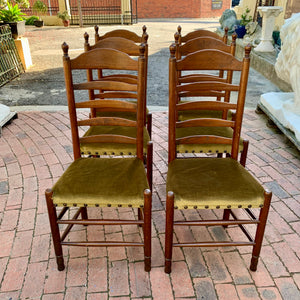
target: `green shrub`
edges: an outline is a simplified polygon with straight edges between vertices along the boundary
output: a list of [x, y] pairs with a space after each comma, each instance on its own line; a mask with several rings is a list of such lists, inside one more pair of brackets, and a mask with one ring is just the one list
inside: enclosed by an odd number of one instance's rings
[[34, 22], [34, 21], [39, 20], [39, 17], [35, 16], [31, 16], [25, 19], [26, 20], [25, 25], [35, 25]]

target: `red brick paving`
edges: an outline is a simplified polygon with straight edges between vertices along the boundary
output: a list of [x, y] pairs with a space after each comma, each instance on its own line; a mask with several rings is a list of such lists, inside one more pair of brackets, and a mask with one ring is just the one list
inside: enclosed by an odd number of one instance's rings
[[[137, 248], [64, 248], [66, 269], [61, 272], [57, 271], [43, 191], [52, 185], [72, 160], [70, 133], [66, 112], [21, 112], [12, 123], [3, 128], [3, 134], [0, 140], [1, 157], [0, 162], [0, 299], [86, 299], [90, 300], [99, 299], [231, 299], [300, 299], [300, 238], [300, 177], [300, 153], [279, 131], [266, 127], [266, 117], [246, 109], [243, 130], [243, 136], [250, 140], [250, 145], [247, 166], [263, 185], [273, 189], [274, 195], [263, 246], [257, 272], [250, 272], [249, 265], [252, 249], [247, 247], [211, 248], [195, 248], [175, 249], [172, 275], [164, 274], [163, 263], [165, 208], [165, 181], [167, 170], [167, 113], [153, 113], [154, 170], [152, 271], [146, 274], [143, 269], [143, 249]], [[127, 241], [141, 241], [142, 235], [138, 227], [116, 226], [111, 228], [95, 227], [77, 228], [73, 235], [80, 239], [90, 236], [105, 237], [108, 241], [121, 238]], [[222, 229], [191, 228], [188, 232], [179, 227], [174, 238], [182, 241], [188, 238], [196, 240], [215, 238], [219, 235], [227, 235]], [[102, 211], [103, 216], [118, 215], [124, 217], [137, 215], [133, 209], [119, 210], [109, 208]], [[194, 211], [176, 212], [175, 217], [184, 217], [188, 219], [199, 214]], [[228, 232], [228, 238], [238, 238], [237, 228], [230, 228]], [[215, 219], [219, 215], [219, 211], [204, 211]], [[91, 211], [90, 215], [97, 215], [97, 211]]]

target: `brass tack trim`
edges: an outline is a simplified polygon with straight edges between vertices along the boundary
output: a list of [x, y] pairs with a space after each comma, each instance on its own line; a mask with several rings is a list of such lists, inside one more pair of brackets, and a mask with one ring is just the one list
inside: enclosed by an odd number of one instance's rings
[[184, 209], [188, 209], [188, 206], [184, 206]]
[[262, 204], [259, 205], [260, 209], [261, 208], [265, 206]]
[[112, 152], [112, 155], [115, 155], [115, 152]]
[[229, 205], [226, 207], [230, 209], [231, 207], [231, 205]]
[[242, 208], [242, 205], [238, 205], [238, 208]]
[[89, 204], [84, 204], [84, 207], [87, 207], [88, 205]]
[[76, 207], [78, 205], [75, 203], [73, 203], [73, 206]]
[[104, 152], [104, 155], [107, 155], [107, 152]]
[[253, 205], [248, 205], [248, 208], [251, 208], [252, 206]]
[[95, 204], [95, 207], [99, 207], [99, 204]]
[[132, 207], [132, 204], [129, 204], [128, 207]]
[[195, 204], [194, 209], [197, 209], [197, 206]]
[[111, 204], [107, 204], [107, 207], [111, 207]]
[[68, 205], [66, 203], [62, 203], [64, 204], [62, 205], [66, 207]]
[[217, 205], [216, 208], [219, 209], [220, 207], [220, 205]]
[[59, 204], [54, 204], [55, 207], [59, 206], [57, 205]]
[[118, 207], [122, 207], [122, 204], [118, 204]]
[[92, 152], [88, 151], [88, 154], [91, 155], [91, 153]]
[[100, 152], [95, 152], [96, 155], [100, 154], [98, 153]]
[[207, 205], [205, 205], [205, 208], [208, 209], [210, 207]]
[[174, 209], [178, 209], [178, 206], [174, 206]]
[[123, 155], [123, 152], [120, 152], [120, 155]]
[[129, 155], [132, 155], [131, 151], [130, 153], [129, 151]]
[[144, 208], [144, 205], [140, 205], [140, 208]]

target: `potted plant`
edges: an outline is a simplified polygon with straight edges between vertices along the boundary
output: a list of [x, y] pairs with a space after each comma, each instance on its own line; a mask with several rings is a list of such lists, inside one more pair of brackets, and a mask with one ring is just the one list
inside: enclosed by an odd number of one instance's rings
[[48, 11], [48, 7], [47, 6], [43, 1], [39, 0], [35, 1], [32, 8], [34, 13], [38, 15], [39, 19], [34, 22], [34, 25], [38, 27], [42, 27], [44, 25], [44, 21], [41, 19], [41, 15], [43, 15]]
[[16, 39], [21, 36], [25, 34], [25, 20], [23, 19], [24, 13], [22, 13], [18, 6], [18, 4], [13, 5], [8, 2], [7, 3], [7, 7], [1, 9], [0, 12], [0, 22], [1, 20], [3, 24], [9, 24], [12, 34], [13, 38]]
[[70, 16], [67, 10], [66, 10], [61, 13], [59, 12], [57, 16], [62, 20], [64, 26], [67, 27], [69, 26], [70, 22]]
[[239, 20], [239, 25], [236, 25], [235, 31], [236, 33], [238, 38], [243, 38], [246, 33], [246, 29], [245, 26], [253, 20], [252, 16], [249, 15], [250, 11], [251, 10], [247, 7], [245, 11], [241, 16], [241, 20]]

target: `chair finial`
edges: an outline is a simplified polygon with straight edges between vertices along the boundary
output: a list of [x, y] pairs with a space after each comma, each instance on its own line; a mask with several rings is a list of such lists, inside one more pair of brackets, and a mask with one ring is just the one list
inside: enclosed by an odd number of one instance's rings
[[174, 34], [175, 42], [175, 44], [179, 44], [179, 40], [180, 34], [181, 33], [177, 32]]
[[232, 35], [232, 43], [235, 44], [236, 43], [237, 35], [238, 34], [234, 33]]
[[248, 44], [245, 48], [245, 58], [249, 58], [250, 57], [250, 53], [252, 48], [251, 44]]
[[64, 57], [68, 57], [68, 53], [69, 47], [67, 43], [65, 42], [64, 42], [61, 47], [62, 47], [63, 52], [64, 56]]
[[96, 36], [97, 35], [98, 35], [99, 28], [98, 25], [95, 25], [94, 28]]
[[181, 33], [181, 31], [182, 29], [180, 25], [178, 25], [177, 30], [180, 35]]
[[229, 28], [226, 26], [224, 29], [225, 35], [228, 35]]
[[88, 44], [89, 35], [86, 31], [84, 34], [85, 44]]
[[145, 26], [147, 25], [143, 25], [142, 30], [144, 35], [145, 34], [146, 34], [147, 27]]
[[144, 34], [143, 32], [142, 39], [142, 43], [147, 43], [149, 36], [146, 32]]
[[144, 57], [146, 47], [144, 43], [141, 43], [139, 47], [140, 57]]
[[170, 54], [172, 58], [175, 58], [176, 46], [174, 43], [172, 44], [171, 45], [169, 48], [170, 50]]

